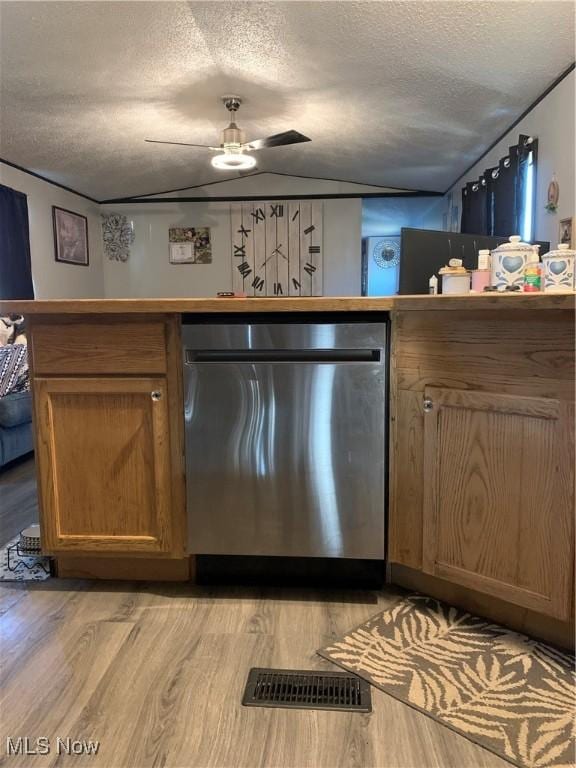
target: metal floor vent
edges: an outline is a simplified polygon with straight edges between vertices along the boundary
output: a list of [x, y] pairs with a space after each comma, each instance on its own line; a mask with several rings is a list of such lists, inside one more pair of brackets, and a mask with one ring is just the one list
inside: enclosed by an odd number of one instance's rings
[[361, 712], [372, 712], [370, 685], [362, 679], [352, 674], [343, 672], [325, 673], [314, 671], [288, 670], [263, 668], [254, 668], [250, 670], [242, 702], [246, 706], [279, 707], [304, 709], [343, 710]]

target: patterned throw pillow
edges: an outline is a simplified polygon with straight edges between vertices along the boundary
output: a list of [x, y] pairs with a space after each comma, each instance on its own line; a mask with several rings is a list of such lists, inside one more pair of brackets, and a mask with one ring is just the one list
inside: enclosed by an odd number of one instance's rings
[[14, 326], [12, 322], [9, 317], [0, 317], [0, 348], [12, 342], [14, 333]]
[[21, 392], [30, 390], [28, 366], [27, 348], [25, 344], [10, 344], [4, 347], [0, 347], [0, 397], [15, 392]]
[[20, 344], [26, 344], [25, 329], [25, 322], [23, 316], [19, 315], [7, 315], [0, 317], [0, 347], [13, 343]]

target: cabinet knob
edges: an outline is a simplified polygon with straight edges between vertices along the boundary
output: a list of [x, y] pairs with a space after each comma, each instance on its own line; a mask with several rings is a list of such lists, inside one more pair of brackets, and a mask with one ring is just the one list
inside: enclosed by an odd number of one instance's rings
[[432, 411], [434, 406], [433, 401], [429, 398], [425, 398], [423, 401], [423, 409], [425, 413]]
[[162, 392], [156, 390], [151, 392], [151, 397], [153, 401], [157, 401], [161, 400], [162, 396]]

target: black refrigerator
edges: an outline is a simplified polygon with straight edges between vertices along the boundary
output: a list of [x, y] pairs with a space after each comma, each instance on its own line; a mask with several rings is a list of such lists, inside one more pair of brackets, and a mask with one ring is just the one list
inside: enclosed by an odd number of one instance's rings
[[[409, 228], [402, 228], [400, 240], [399, 279], [398, 294], [428, 294], [429, 279], [433, 274], [437, 275], [440, 268], [448, 263], [451, 258], [462, 259], [463, 266], [470, 270], [477, 268], [478, 250], [483, 249], [493, 250], [503, 243], [508, 242], [508, 238]], [[550, 243], [545, 241], [533, 241], [540, 246], [540, 254], [546, 253], [550, 248]]]

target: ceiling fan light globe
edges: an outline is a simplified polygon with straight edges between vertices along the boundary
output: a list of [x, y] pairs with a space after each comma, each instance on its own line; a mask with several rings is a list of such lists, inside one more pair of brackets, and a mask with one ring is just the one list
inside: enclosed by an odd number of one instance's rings
[[243, 153], [224, 153], [215, 156], [211, 159], [211, 163], [214, 168], [221, 170], [247, 170], [256, 167], [256, 158], [250, 155], [247, 155]]

